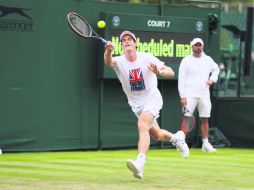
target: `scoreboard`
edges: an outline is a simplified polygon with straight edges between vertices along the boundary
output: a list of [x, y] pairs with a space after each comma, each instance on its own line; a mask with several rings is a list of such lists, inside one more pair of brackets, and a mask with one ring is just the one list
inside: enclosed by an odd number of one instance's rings
[[[181, 17], [163, 16], [141, 15], [134, 15], [114, 13], [103, 13], [100, 15], [101, 19], [106, 20], [107, 26], [104, 30], [104, 35], [105, 39], [110, 40], [116, 46], [113, 52], [113, 56], [119, 55], [123, 53], [121, 46], [120, 38], [119, 37], [122, 31], [128, 30], [134, 33], [137, 39], [138, 51], [151, 53], [162, 61], [167, 65], [173, 68], [176, 74], [177, 73], [179, 65], [183, 57], [190, 54], [192, 50], [190, 43], [193, 38], [199, 37], [203, 39], [206, 44], [208, 34], [208, 18], [191, 18]], [[116, 78], [115, 72], [105, 66], [104, 65], [102, 73], [102, 78]]]

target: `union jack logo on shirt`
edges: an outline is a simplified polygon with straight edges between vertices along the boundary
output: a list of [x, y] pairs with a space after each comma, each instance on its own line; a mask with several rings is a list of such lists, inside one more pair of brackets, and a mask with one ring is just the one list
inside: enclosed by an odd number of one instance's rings
[[131, 87], [131, 91], [140, 91], [145, 89], [144, 76], [143, 78], [142, 70], [139, 68], [132, 70], [129, 71], [129, 82]]

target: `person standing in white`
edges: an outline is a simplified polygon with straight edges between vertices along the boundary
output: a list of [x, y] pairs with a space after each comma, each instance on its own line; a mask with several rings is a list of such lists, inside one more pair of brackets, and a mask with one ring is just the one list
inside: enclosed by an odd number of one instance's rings
[[126, 95], [130, 106], [138, 119], [137, 124], [137, 128], [139, 133], [138, 150], [138, 155], [136, 160], [127, 160], [127, 166], [132, 172], [135, 178], [143, 178], [143, 170], [146, 159], [147, 152], [150, 146], [150, 134], [155, 140], [162, 141], [168, 141], [173, 143], [185, 159], [189, 156], [189, 149], [185, 141], [185, 134], [181, 131], [176, 132], [178, 133], [173, 134], [165, 130], [160, 128], [156, 120], [159, 116], [159, 113], [162, 107], [163, 103], [161, 94], [157, 87], [158, 82], [157, 79], [157, 75], [167, 78], [171, 78], [174, 77], [174, 73], [172, 69], [164, 65], [165, 64], [149, 53], [138, 52], [137, 49], [136, 38], [134, 34], [129, 31], [123, 31], [120, 36], [121, 44], [124, 52], [123, 55], [112, 57], [112, 52], [114, 48], [113, 44], [109, 41], [105, 46], [104, 63], [115, 71], [122, 85], [123, 90]]
[[[182, 106], [185, 106], [192, 114], [197, 107], [201, 123], [202, 145], [202, 150], [206, 152], [216, 152], [216, 149], [210, 144], [208, 140], [209, 130], [209, 121], [211, 110], [210, 90], [209, 89], [212, 84], [217, 82], [219, 73], [219, 68], [217, 64], [213, 60], [210, 56], [206, 55], [203, 51], [204, 47], [204, 43], [202, 39], [198, 38], [194, 38], [191, 42], [192, 50], [192, 54], [187, 56], [183, 58], [180, 64], [179, 70], [178, 81], [178, 89], [181, 100], [180, 101]], [[190, 116], [187, 112], [186, 116]]]

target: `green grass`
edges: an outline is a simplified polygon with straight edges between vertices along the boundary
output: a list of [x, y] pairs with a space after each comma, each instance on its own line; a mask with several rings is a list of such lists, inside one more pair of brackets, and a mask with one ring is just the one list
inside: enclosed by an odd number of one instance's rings
[[175, 149], [151, 150], [149, 152], [147, 162], [145, 166], [144, 179], [140, 180], [134, 178], [126, 166], [126, 160], [130, 158], [135, 159], [136, 155], [136, 150], [80, 152], [57, 152], [35, 153], [13, 153], [0, 155], [0, 190], [99, 190], [216, 190], [241, 190], [254, 189], [254, 149], [224, 149], [219, 149], [217, 153], [205, 153], [198, 149], [191, 149], [191, 154], [189, 159], [183, 159]]

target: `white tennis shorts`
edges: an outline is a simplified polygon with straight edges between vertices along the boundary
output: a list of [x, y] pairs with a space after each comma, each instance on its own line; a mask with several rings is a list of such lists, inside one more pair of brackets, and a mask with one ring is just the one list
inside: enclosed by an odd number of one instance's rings
[[157, 94], [153, 96], [141, 106], [139, 107], [132, 107], [132, 110], [137, 117], [138, 119], [142, 112], [148, 112], [152, 114], [155, 118], [155, 121], [160, 115], [160, 110], [161, 110], [163, 105], [163, 101], [160, 93]]
[[196, 108], [197, 108], [199, 115], [199, 117], [209, 118], [210, 117], [211, 109], [212, 105], [211, 104], [210, 97], [205, 97], [195, 98], [189, 97], [191, 98], [187, 98], [187, 103], [186, 108], [192, 113], [194, 112]]

